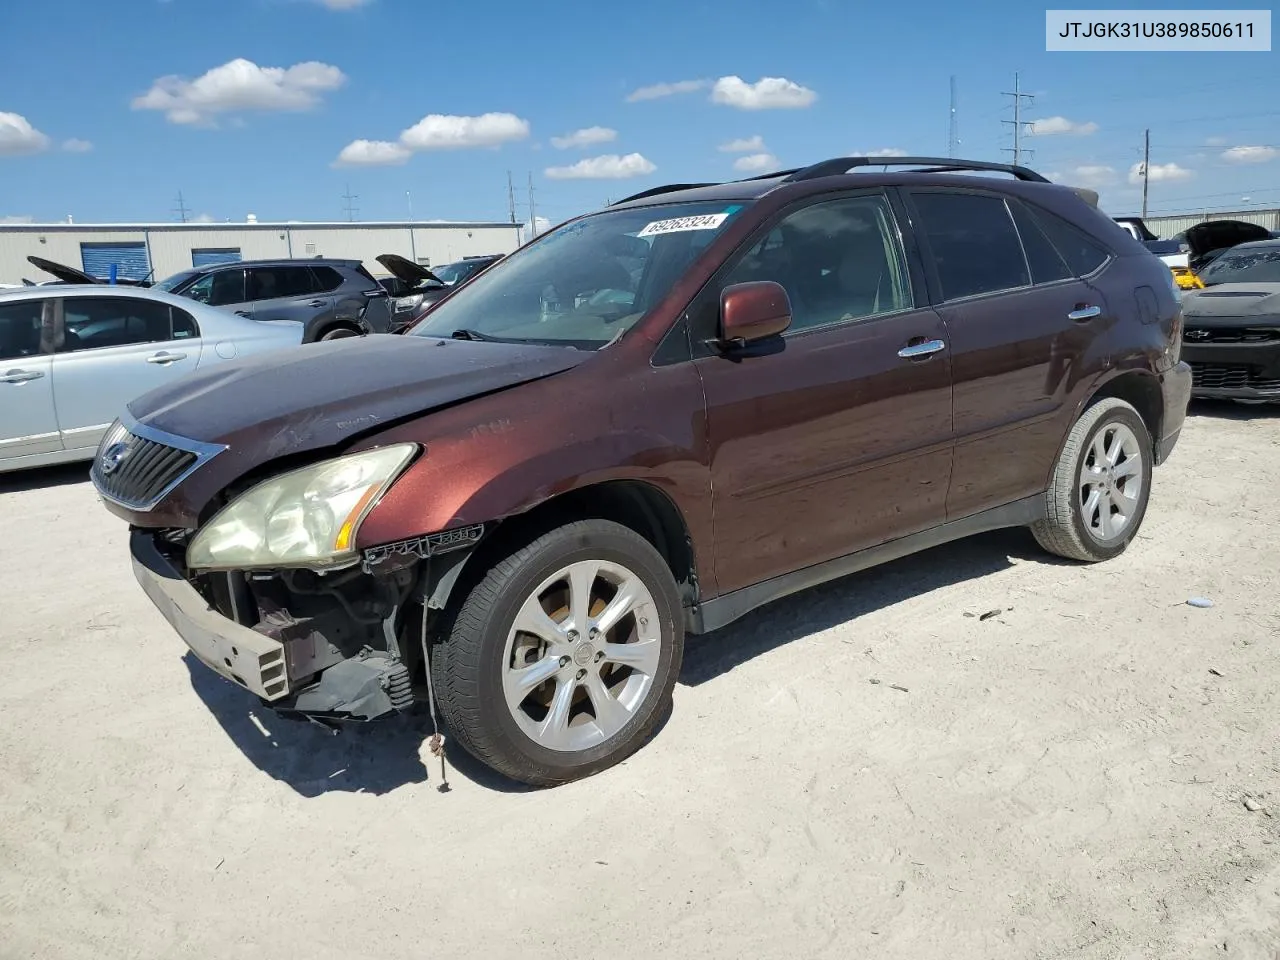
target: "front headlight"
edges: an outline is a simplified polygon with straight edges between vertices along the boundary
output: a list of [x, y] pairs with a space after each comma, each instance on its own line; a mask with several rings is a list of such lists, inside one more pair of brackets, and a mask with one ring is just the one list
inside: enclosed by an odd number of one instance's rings
[[360, 523], [410, 461], [418, 449], [416, 444], [397, 444], [333, 459], [283, 474], [255, 485], [217, 513], [195, 536], [187, 551], [187, 564], [191, 569], [206, 570], [293, 567], [327, 568], [346, 565], [357, 557], [354, 545]]

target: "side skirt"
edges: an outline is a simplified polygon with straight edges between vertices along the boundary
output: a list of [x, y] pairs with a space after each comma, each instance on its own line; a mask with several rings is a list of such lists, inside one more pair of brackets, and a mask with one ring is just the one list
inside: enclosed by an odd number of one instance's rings
[[786, 596], [916, 553], [977, 534], [1003, 528], [1027, 526], [1046, 517], [1045, 496], [1037, 495], [1018, 501], [818, 564], [750, 586], [685, 609], [685, 630], [696, 635], [722, 628], [755, 609]]

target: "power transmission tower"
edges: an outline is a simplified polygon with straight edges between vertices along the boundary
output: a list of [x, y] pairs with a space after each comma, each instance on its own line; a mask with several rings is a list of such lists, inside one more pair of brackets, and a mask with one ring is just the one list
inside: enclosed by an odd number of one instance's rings
[[528, 178], [528, 190], [530, 217], [531, 237], [537, 236], [537, 222], [532, 175], [530, 171]]
[[176, 201], [176, 205], [171, 212], [176, 213], [181, 223], [187, 223], [188, 219], [189, 210], [185, 204], [182, 192], [179, 190]]
[[1150, 145], [1149, 128], [1144, 132], [1144, 158], [1141, 170], [1143, 182], [1142, 216], [1145, 221], [1148, 213], [1149, 159], [1150, 161]]
[[948, 157], [955, 158], [959, 145], [959, 137], [957, 105], [956, 79], [954, 75], [950, 79], [950, 101], [948, 143]]
[[354, 206], [354, 202], [359, 199], [358, 195], [351, 194], [349, 184], [346, 187], [346, 191], [343, 196], [345, 212], [349, 221], [354, 221], [358, 212], [358, 208]]
[[516, 206], [512, 174], [508, 170], [508, 188], [509, 210], [510, 220], [513, 224], [517, 222], [516, 213]]
[[1005, 92], [1000, 95], [1013, 98], [1014, 120], [1002, 120], [1002, 123], [1013, 125], [1013, 148], [1004, 148], [1003, 152], [1011, 152], [1013, 156], [1013, 163], [1016, 165], [1021, 163], [1023, 153], [1026, 152], [1030, 156], [1034, 155], [1034, 151], [1030, 150], [1024, 151], [1021, 145], [1022, 130], [1024, 123], [1021, 109], [1023, 100], [1034, 100], [1033, 95], [1022, 93], [1020, 89], [1020, 75], [1015, 72], [1015, 84], [1013, 93]]

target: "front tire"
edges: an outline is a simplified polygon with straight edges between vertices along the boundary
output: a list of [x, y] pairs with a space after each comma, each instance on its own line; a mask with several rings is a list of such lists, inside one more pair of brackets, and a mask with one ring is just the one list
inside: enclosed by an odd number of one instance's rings
[[679, 594], [668, 566], [653, 545], [630, 529], [608, 520], [576, 521], [548, 532], [494, 564], [468, 592], [453, 617], [448, 639], [431, 653], [432, 676], [440, 710], [459, 744], [479, 760], [512, 779], [536, 786], [556, 785], [597, 773], [632, 755], [649, 737], [670, 701], [682, 660], [684, 635]]
[[1131, 405], [1117, 398], [1104, 398], [1088, 408], [1072, 428], [1057, 461], [1046, 496], [1047, 518], [1032, 525], [1034, 537], [1045, 550], [1068, 559], [1089, 562], [1107, 561], [1123, 552], [1137, 533], [1146, 512], [1151, 486], [1153, 444], [1143, 419]]

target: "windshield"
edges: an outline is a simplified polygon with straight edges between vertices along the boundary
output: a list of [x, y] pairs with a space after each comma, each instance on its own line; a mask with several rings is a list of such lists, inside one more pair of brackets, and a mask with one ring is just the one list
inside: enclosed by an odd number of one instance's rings
[[1222, 254], [1209, 266], [1201, 272], [1200, 279], [1207, 286], [1229, 283], [1280, 283], [1280, 245], [1241, 249]]
[[418, 336], [449, 336], [464, 330], [475, 339], [561, 344], [598, 350], [626, 331], [666, 295], [692, 262], [745, 204], [741, 202], [705, 201], [606, 211], [564, 225], [482, 272], [463, 289], [437, 307], [409, 332]]
[[153, 289], [168, 292], [172, 292], [178, 287], [185, 282], [196, 275], [197, 271], [183, 271], [169, 277], [164, 280], [154, 284]]

